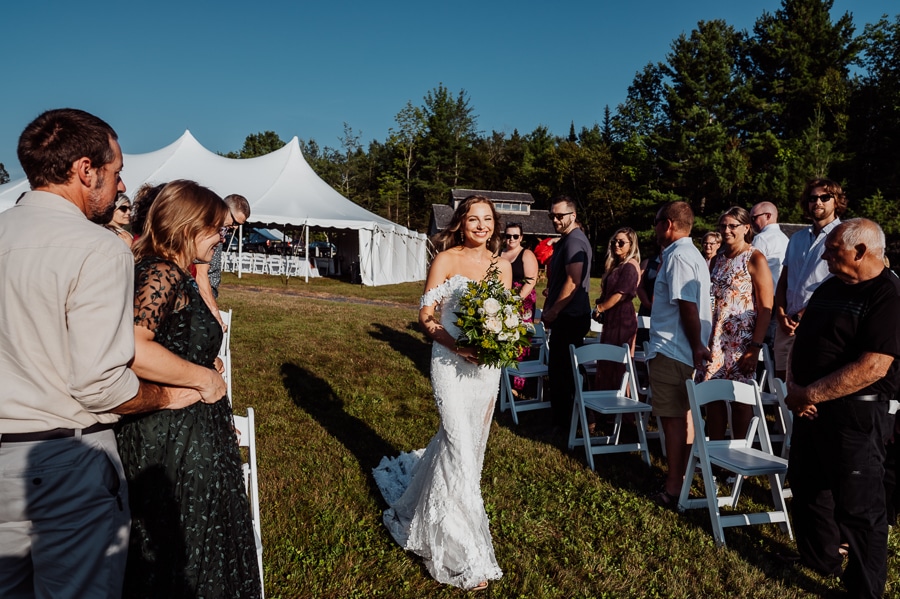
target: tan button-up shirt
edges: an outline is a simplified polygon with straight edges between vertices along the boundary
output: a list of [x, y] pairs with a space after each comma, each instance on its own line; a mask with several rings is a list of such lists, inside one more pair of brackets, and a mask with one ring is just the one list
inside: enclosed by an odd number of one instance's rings
[[15, 206], [0, 214], [0, 434], [43, 431], [55, 428], [84, 428], [99, 422], [113, 422], [119, 417], [107, 411], [136, 396], [140, 382], [127, 366], [134, 357], [133, 302], [133, 255], [115, 234], [87, 220], [77, 206], [55, 194], [34, 191], [26, 193]]

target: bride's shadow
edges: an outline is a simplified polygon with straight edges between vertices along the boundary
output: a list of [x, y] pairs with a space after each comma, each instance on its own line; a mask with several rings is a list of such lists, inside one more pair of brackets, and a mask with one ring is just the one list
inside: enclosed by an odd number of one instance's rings
[[344, 401], [327, 382], [303, 368], [293, 363], [283, 363], [280, 368], [283, 384], [293, 402], [311, 416], [333, 437], [346, 447], [354, 456], [359, 464], [360, 470], [366, 477], [373, 497], [380, 499], [381, 495], [372, 475], [372, 469], [377, 466], [382, 457], [399, 453], [397, 449], [381, 437], [364, 421], [346, 412]]

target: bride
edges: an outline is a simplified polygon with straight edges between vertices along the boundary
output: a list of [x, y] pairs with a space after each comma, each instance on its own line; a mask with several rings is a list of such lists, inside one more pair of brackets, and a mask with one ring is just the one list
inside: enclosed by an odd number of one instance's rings
[[[486, 589], [489, 580], [498, 580], [502, 574], [495, 557], [480, 488], [482, 465], [499, 383], [500, 369], [479, 365], [474, 348], [456, 346], [458, 331], [454, 313], [468, 282], [482, 280], [493, 262], [498, 265], [502, 282], [508, 289], [512, 281], [511, 264], [497, 255], [500, 243], [496, 211], [489, 199], [471, 195], [458, 206], [448, 227], [434, 239], [440, 252], [430, 266], [419, 314], [419, 321], [433, 341], [431, 379], [441, 424], [427, 448], [393, 458], [385, 457], [373, 472], [375, 480], [390, 508], [384, 512], [384, 522], [398, 544], [424, 558], [429, 573], [439, 582], [471, 590]], [[440, 306], [440, 322], [434, 315]]]

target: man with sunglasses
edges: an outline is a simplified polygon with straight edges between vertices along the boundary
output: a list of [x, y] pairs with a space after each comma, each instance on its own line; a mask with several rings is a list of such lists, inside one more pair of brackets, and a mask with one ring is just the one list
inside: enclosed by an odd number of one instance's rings
[[578, 223], [574, 202], [566, 196], [558, 196], [552, 200], [549, 215], [556, 231], [562, 236], [556, 244], [548, 270], [548, 284], [544, 293], [546, 298], [540, 322], [552, 332], [548, 362], [551, 407], [556, 425], [561, 428], [569, 426], [573, 408], [574, 384], [568, 345], [582, 346], [584, 337], [590, 329], [591, 308], [590, 301], [590, 278], [592, 251], [590, 243]]
[[222, 254], [224, 243], [228, 242], [238, 227], [246, 223], [250, 215], [250, 208], [248, 200], [244, 196], [237, 194], [230, 194], [223, 199], [228, 206], [230, 213], [225, 225], [220, 233], [221, 241], [215, 248], [212, 260], [207, 264], [199, 263], [195, 264], [196, 273], [195, 280], [201, 295], [215, 317], [224, 328], [224, 324], [221, 319], [217, 302], [218, 290], [221, 280], [221, 274]]
[[794, 234], [789, 241], [775, 293], [774, 311], [777, 328], [775, 334], [774, 355], [776, 366], [776, 376], [784, 381], [788, 363], [789, 355], [794, 342], [794, 332], [815, 289], [830, 276], [827, 265], [822, 259], [825, 237], [840, 224], [840, 218], [847, 209], [847, 199], [840, 185], [830, 179], [818, 178], [810, 181], [805, 186], [800, 203], [804, 215], [812, 221], [811, 226]]

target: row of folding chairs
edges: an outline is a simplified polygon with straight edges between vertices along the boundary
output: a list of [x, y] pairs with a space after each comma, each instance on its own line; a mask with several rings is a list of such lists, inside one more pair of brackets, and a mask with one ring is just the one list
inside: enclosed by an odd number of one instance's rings
[[223, 252], [222, 257], [222, 272], [237, 272], [239, 268], [243, 272], [254, 274], [277, 275], [285, 275], [290, 277], [311, 276], [318, 276], [318, 270], [310, 266], [305, 258], [294, 256], [269, 255], [257, 253], [241, 253], [239, 257], [235, 252]]
[[[253, 408], [248, 407], [246, 416], [233, 415], [233, 422], [238, 441], [239, 447], [247, 447], [248, 459], [242, 463], [242, 471], [251, 511], [252, 526], [259, 570], [262, 597], [264, 597], [263, 570], [263, 550], [261, 528], [257, 460], [255, 414]], [[223, 377], [226, 384], [228, 401], [233, 408], [232, 391], [232, 372], [231, 337], [233, 326], [233, 315], [232, 310], [220, 311], [220, 316], [225, 327], [222, 344], [218, 354], [224, 365], [224, 372]]]
[[[679, 499], [679, 510], [705, 508], [709, 511], [716, 544], [725, 545], [724, 528], [751, 524], [776, 523], [792, 538], [785, 500], [789, 493], [785, 488], [791, 424], [791, 414], [784, 404], [785, 384], [775, 377], [768, 351], [764, 349], [764, 368], [761, 372], [769, 402], [776, 406], [776, 420], [781, 427], [782, 455], [775, 455], [770, 435], [765, 423], [763, 394], [756, 382], [751, 385], [731, 381], [715, 380], [697, 384], [690, 380], [686, 381], [695, 431], [695, 440]], [[639, 452], [644, 462], [650, 465], [647, 425], [651, 409], [649, 388], [640, 386], [629, 346], [614, 346], [597, 343], [589, 343], [579, 348], [569, 347], [575, 384], [575, 398], [568, 436], [568, 448], [584, 447], [587, 464], [593, 470], [595, 466], [594, 456], [611, 453]], [[509, 409], [517, 424], [519, 412], [550, 407], [542, 395], [543, 378], [547, 373], [547, 337], [539, 330], [540, 350], [536, 358], [503, 370], [501, 378], [501, 410]], [[704, 434], [703, 406], [718, 400], [751, 404], [754, 413], [750, 428], [745, 438], [710, 442]], [[772, 496], [773, 509], [768, 511], [722, 515], [720, 507], [735, 508], [740, 497], [744, 477], [767, 476]], [[601, 390], [585, 389], [584, 379], [603, 362], [624, 366], [624, 373], [617, 389]], [[534, 400], [518, 401], [512, 392], [515, 376], [537, 379], [537, 396]], [[606, 436], [590, 436], [587, 410], [613, 417], [612, 429]], [[735, 482], [728, 494], [719, 497], [717, 481], [712, 472], [713, 465], [735, 474]], [[636, 429], [636, 441], [622, 442], [623, 416], [632, 414]], [[691, 497], [691, 488], [698, 471], [702, 479], [703, 497]], [[660, 435], [663, 448], [665, 439]]]

